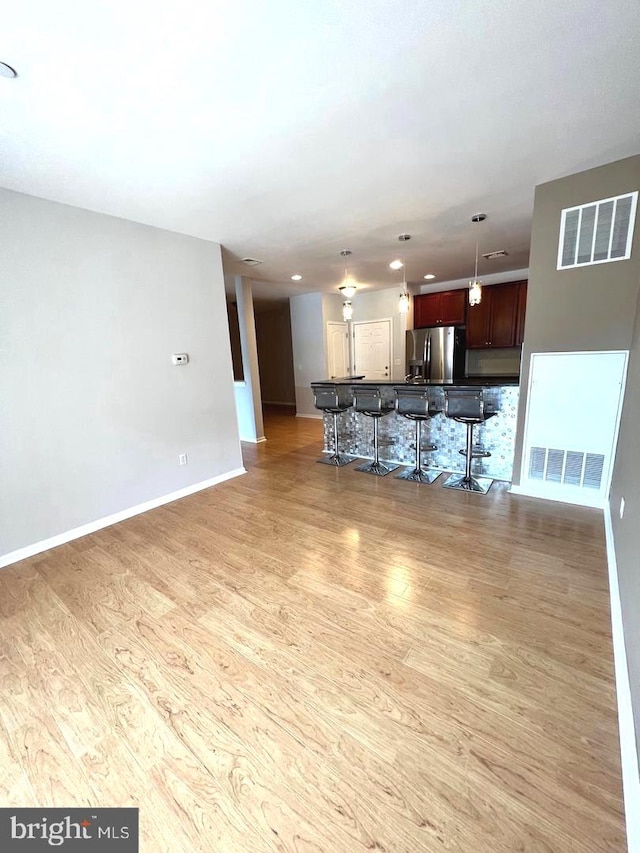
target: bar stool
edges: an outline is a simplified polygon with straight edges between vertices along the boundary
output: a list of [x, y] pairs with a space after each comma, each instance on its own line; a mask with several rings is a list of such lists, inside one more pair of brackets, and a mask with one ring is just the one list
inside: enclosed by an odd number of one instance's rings
[[400, 474], [396, 475], [397, 479], [408, 480], [413, 482], [430, 484], [440, 475], [440, 471], [422, 468], [421, 457], [423, 451], [430, 452], [438, 449], [436, 445], [432, 443], [422, 448], [421, 439], [421, 428], [423, 422], [440, 413], [430, 403], [426, 387], [419, 388], [415, 387], [400, 386], [393, 389], [396, 396], [395, 403], [395, 410], [399, 415], [415, 422], [415, 438], [416, 446], [415, 467], [406, 469]]
[[355, 457], [339, 453], [338, 438], [338, 415], [350, 408], [352, 404], [352, 393], [348, 386], [326, 383], [312, 383], [311, 387], [314, 395], [314, 404], [317, 409], [333, 415], [333, 425], [334, 453], [316, 460], [320, 463], [341, 467], [354, 461]]
[[466, 442], [466, 448], [458, 452], [466, 456], [465, 475], [459, 475], [451, 474], [443, 485], [443, 487], [486, 494], [494, 481], [490, 478], [474, 477], [471, 471], [472, 459], [477, 458], [486, 458], [492, 455], [488, 452], [473, 445], [473, 427], [481, 424], [496, 413], [495, 411], [486, 411], [483, 390], [479, 388], [460, 387], [444, 388], [445, 404], [445, 416], [465, 425], [467, 429]]
[[394, 407], [391, 402], [383, 401], [380, 387], [376, 385], [360, 385], [352, 386], [354, 410], [368, 417], [372, 418], [374, 434], [374, 461], [357, 466], [355, 470], [380, 476], [385, 476], [401, 466], [381, 463], [379, 457], [378, 423], [381, 418], [391, 413]]

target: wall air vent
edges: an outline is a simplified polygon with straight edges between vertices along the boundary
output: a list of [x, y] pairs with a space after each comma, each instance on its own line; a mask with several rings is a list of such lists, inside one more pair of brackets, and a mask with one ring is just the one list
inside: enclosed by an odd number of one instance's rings
[[631, 255], [631, 251], [638, 195], [638, 191], [562, 210], [557, 263], [557, 269], [564, 269], [628, 259]]
[[489, 252], [481, 256], [487, 260], [492, 260], [503, 257], [507, 257], [509, 253], [505, 250], [496, 250], [498, 251]]
[[249, 266], [255, 266], [259, 265], [263, 263], [263, 262], [264, 261], [253, 258], [248, 257], [241, 259], [241, 262]]
[[555, 483], [599, 490], [601, 486], [605, 457], [601, 454], [577, 452], [550, 448], [532, 447], [530, 455], [529, 468], [529, 479], [534, 480], [542, 480]]

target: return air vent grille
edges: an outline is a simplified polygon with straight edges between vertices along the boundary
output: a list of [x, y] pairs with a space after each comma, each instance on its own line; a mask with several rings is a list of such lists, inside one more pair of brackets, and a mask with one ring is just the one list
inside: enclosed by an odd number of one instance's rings
[[487, 260], [491, 260], [499, 258], [508, 256], [509, 253], [505, 250], [496, 250], [498, 251], [489, 252], [482, 255], [483, 258]]
[[637, 202], [638, 191], [620, 196], [589, 203], [581, 206], [564, 209], [562, 213], [557, 265], [557, 269], [565, 269], [626, 259], [630, 258]]
[[532, 447], [530, 452], [529, 469], [529, 478], [533, 480], [542, 480], [555, 483], [593, 489], [600, 489], [605, 459], [605, 455], [549, 448]]
[[264, 261], [260, 260], [254, 258], [246, 257], [242, 259], [241, 258], [241, 262], [249, 266], [256, 266], [262, 264], [263, 262]]

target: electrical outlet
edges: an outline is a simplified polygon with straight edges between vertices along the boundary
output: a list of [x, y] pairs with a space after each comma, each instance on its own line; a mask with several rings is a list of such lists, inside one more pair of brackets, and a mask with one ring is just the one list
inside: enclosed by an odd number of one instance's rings
[[622, 519], [624, 515], [625, 507], [625, 498], [621, 496], [619, 510], [619, 515], [620, 519]]
[[188, 461], [186, 453], [180, 453], [178, 456], [178, 462], [179, 466], [183, 466], [187, 464]]

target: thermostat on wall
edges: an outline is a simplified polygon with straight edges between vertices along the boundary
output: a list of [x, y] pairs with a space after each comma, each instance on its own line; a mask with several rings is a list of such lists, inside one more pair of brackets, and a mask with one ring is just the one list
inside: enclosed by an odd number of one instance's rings
[[189, 361], [189, 357], [187, 353], [178, 353], [172, 355], [172, 363], [175, 365], [186, 365]]

